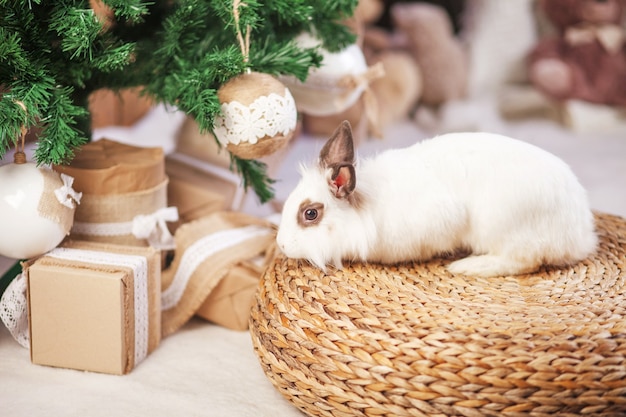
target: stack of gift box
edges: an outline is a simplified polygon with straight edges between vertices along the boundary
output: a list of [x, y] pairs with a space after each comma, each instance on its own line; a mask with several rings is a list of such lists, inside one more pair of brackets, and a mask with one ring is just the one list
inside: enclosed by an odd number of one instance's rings
[[263, 256], [273, 242], [274, 231], [270, 222], [239, 212], [245, 195], [238, 177], [229, 170], [230, 161], [227, 153], [220, 150], [213, 139], [199, 133], [195, 124], [190, 119], [182, 126], [176, 151], [166, 157], [161, 149], [136, 147], [105, 139], [88, 143], [81, 148], [70, 165], [53, 168], [75, 178], [74, 189], [84, 195], [76, 210], [73, 226], [67, 239], [52, 251], [22, 264], [27, 286], [31, 361], [36, 364], [114, 374], [127, 374], [159, 345], [161, 338], [172, 334], [195, 315], [219, 325], [243, 331], [248, 327], [248, 315], [262, 270]]
[[245, 191], [242, 187], [240, 177], [229, 169], [231, 163], [229, 153], [224, 149], [219, 147], [213, 136], [209, 133], [200, 133], [197, 123], [191, 118], [187, 118], [181, 126], [176, 139], [176, 146], [174, 152], [168, 154], [165, 160], [165, 169], [170, 181], [168, 192], [168, 198], [171, 204], [179, 208], [180, 222], [175, 224], [174, 228], [182, 224], [202, 217], [207, 214], [220, 210], [240, 210], [244, 204]]

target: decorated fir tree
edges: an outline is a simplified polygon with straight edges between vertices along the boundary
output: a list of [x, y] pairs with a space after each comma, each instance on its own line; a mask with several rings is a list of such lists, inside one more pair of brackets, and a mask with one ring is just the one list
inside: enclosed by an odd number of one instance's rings
[[[234, 77], [251, 71], [273, 75], [292, 75], [304, 81], [310, 69], [319, 66], [322, 59], [318, 49], [300, 47], [293, 39], [302, 32], [314, 33], [327, 51], [336, 51], [354, 41], [354, 36], [342, 22], [355, 10], [357, 0], [246, 0], [242, 3], [238, 0], [103, 0], [97, 4], [88, 1], [0, 0], [0, 158], [13, 145], [23, 128], [39, 127], [35, 157], [39, 164], [61, 164], [70, 162], [77, 147], [86, 142], [90, 136], [88, 96], [100, 88], [120, 89], [136, 86], [156, 101], [175, 106], [196, 120], [202, 131], [212, 131], [221, 108], [217, 90]], [[267, 178], [264, 164], [253, 159], [244, 159], [232, 154], [232, 168], [242, 175], [244, 185], [252, 187], [263, 202], [271, 198], [271, 179]], [[93, 5], [104, 11], [96, 14]]]

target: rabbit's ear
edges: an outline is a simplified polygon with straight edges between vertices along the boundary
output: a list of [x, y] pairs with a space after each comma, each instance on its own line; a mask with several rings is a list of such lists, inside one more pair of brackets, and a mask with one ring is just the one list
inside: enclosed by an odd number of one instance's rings
[[352, 132], [351, 127], [349, 122], [344, 120], [337, 128], [321, 150], [319, 158], [320, 163], [323, 168], [354, 163], [354, 150]]
[[332, 168], [332, 172], [328, 182], [331, 190], [336, 198], [344, 198], [349, 196], [354, 191], [356, 184], [356, 178], [354, 165], [350, 164], [345, 164], [347, 165], [337, 166]]
[[354, 147], [351, 127], [348, 121], [343, 121], [323, 147], [320, 153], [319, 162], [323, 169], [331, 168], [331, 175], [329, 179], [329, 186], [336, 197], [341, 198], [347, 197], [354, 191], [356, 184], [356, 178], [354, 164]]

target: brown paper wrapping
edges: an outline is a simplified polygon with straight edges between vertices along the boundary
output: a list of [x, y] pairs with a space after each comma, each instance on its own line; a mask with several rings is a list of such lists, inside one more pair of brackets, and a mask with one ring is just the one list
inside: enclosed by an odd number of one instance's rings
[[[29, 325], [31, 346], [31, 361], [36, 364], [114, 374], [126, 374], [136, 366], [134, 362], [135, 331], [134, 326], [134, 298], [133, 275], [130, 268], [116, 265], [104, 265], [56, 258], [43, 255], [25, 268], [28, 278]], [[161, 281], [159, 252], [153, 249], [75, 241], [66, 243], [62, 246], [78, 249], [144, 256], [148, 259], [148, 353], [154, 351], [161, 341], [161, 314], [160, 299]]]
[[[222, 210], [240, 210], [243, 205], [245, 195], [245, 191], [240, 183], [240, 178], [226, 168], [182, 154], [174, 153], [166, 156], [165, 168], [167, 176], [172, 180], [180, 182], [185, 182], [198, 188], [202, 188], [209, 191], [214, 194], [222, 196], [223, 200]], [[217, 175], [213, 172], [216, 168], [222, 175]]]
[[157, 147], [151, 148], [138, 147], [124, 144], [108, 139], [103, 139], [96, 141], [90, 142], [81, 147], [70, 165], [56, 165], [54, 170], [75, 177], [74, 190], [91, 195], [104, 195], [129, 193], [152, 188], [162, 183], [165, 178], [163, 149]]
[[117, 92], [109, 89], [100, 89], [93, 92], [89, 98], [89, 108], [91, 115], [91, 127], [96, 128], [110, 126], [131, 126], [144, 117], [153, 105], [152, 99], [140, 95], [140, 88], [131, 88], [121, 90]]
[[176, 151], [180, 153], [188, 155], [217, 166], [228, 169], [230, 165], [230, 159], [229, 152], [219, 146], [214, 136], [210, 132], [204, 133], [200, 133], [199, 127], [196, 121], [192, 117], [187, 117], [179, 129], [176, 139]]
[[106, 139], [88, 143], [82, 147], [70, 165], [66, 166], [56, 166], [55, 170], [74, 177], [73, 189], [83, 193], [81, 203], [76, 209], [74, 216], [74, 226], [71, 231], [71, 237], [76, 240], [84, 240], [125, 245], [148, 246], [146, 239], [139, 239], [132, 235], [129, 228], [125, 233], [109, 233], [95, 232], [93, 227], [107, 223], [129, 223], [138, 215], [151, 214], [167, 206], [167, 188], [168, 180], [165, 174], [165, 163], [162, 149], [131, 146]]
[[218, 211], [224, 210], [226, 207], [225, 197], [221, 194], [185, 181], [174, 178], [171, 178], [168, 185], [167, 196], [168, 203], [172, 206], [177, 207], [179, 215], [179, 221], [167, 224], [172, 234], [183, 224], [193, 221]]
[[196, 315], [214, 323], [233, 330], [247, 330], [250, 312], [259, 280], [263, 272], [264, 268], [257, 265], [251, 262], [242, 262], [241, 264], [235, 265], [217, 285], [197, 311]]
[[[131, 126], [146, 114], [153, 105], [153, 101], [149, 98], [140, 94], [142, 87], [136, 87], [115, 91], [108, 89], [100, 89], [93, 92], [89, 97], [89, 108], [91, 115], [91, 127], [94, 128], [110, 126]], [[103, 30], [108, 30], [111, 26], [115, 24], [115, 16], [113, 10], [100, 0], [90, 0], [89, 5], [94, 11], [96, 16], [103, 26]]]
[[[193, 272], [178, 303], [174, 306], [163, 311], [162, 321], [163, 325], [162, 332], [164, 337], [174, 332], [187, 322], [201, 307], [220, 282], [228, 275], [234, 266], [260, 255], [268, 248], [275, 238], [272, 225], [268, 222], [242, 213], [221, 211], [190, 223], [185, 224], [178, 229], [175, 236], [176, 244], [175, 256], [169, 268], [163, 271], [162, 280], [163, 292], [167, 291], [174, 280], [175, 275], [181, 264], [181, 260], [186, 250], [198, 240], [214, 233], [247, 226], [256, 225], [269, 228], [269, 233], [246, 240], [240, 243], [226, 248], [204, 259]], [[222, 316], [226, 316], [235, 310], [245, 309], [249, 307], [230, 305]], [[235, 297], [230, 299], [234, 303], [239, 303], [239, 299]]]

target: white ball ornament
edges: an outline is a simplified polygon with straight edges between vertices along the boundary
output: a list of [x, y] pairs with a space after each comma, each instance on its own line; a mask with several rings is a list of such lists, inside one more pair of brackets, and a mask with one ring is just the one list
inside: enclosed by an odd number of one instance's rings
[[[323, 56], [321, 67], [310, 69], [307, 79], [303, 82], [293, 76], [281, 76], [280, 80], [289, 88], [295, 98], [297, 109], [303, 113], [315, 116], [326, 116], [343, 112], [354, 105], [368, 87], [371, 81], [382, 76], [382, 67], [369, 68], [361, 49], [357, 44], [352, 44], [334, 54], [320, 47], [319, 52]], [[320, 41], [307, 33], [303, 33], [296, 38], [297, 44], [303, 48], [315, 48], [321, 45]]]
[[30, 258], [43, 254], [56, 247], [70, 231], [73, 221], [75, 205], [80, 199], [80, 194], [75, 192], [71, 186], [73, 178], [65, 175], [60, 175], [47, 167], [38, 167], [34, 163], [26, 162], [22, 152], [18, 152], [14, 163], [0, 166], [0, 227], [3, 237], [0, 241], [0, 254], [9, 258], [22, 259]]
[[218, 97], [221, 104], [221, 114], [215, 118], [214, 133], [219, 142], [227, 148], [229, 152], [243, 159], [256, 159], [270, 154], [284, 147], [294, 135], [297, 122], [297, 111], [294, 99], [288, 88], [275, 78], [270, 75], [256, 72], [242, 74], [228, 81], [218, 91]]

